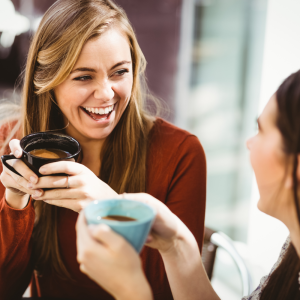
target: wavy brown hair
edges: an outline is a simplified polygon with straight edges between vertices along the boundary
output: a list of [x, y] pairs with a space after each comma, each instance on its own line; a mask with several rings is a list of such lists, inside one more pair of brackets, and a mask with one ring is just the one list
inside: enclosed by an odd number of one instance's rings
[[[111, 28], [116, 28], [126, 35], [131, 51], [133, 71], [133, 83], [131, 97], [127, 107], [112, 133], [107, 137], [100, 154], [102, 164], [100, 172], [100, 178], [107, 183], [118, 193], [129, 192], [145, 192], [147, 142], [149, 118], [144, 109], [144, 92], [145, 86], [144, 73], [146, 62], [125, 12], [110, 0], [58, 0], [48, 10], [43, 17], [36, 33], [33, 38], [29, 51], [26, 65], [22, 98], [22, 112], [21, 125], [24, 136], [34, 132], [53, 130], [61, 130], [65, 126], [62, 113], [57, 105], [53, 90], [68, 77], [78, 58], [85, 43], [90, 40], [99, 36], [105, 31]], [[41, 201], [35, 201], [36, 218], [33, 233], [33, 254], [36, 270], [41, 274], [47, 265], [62, 278], [71, 278], [61, 259], [58, 240], [58, 207], [46, 204]]]
[[[287, 156], [293, 158], [293, 168], [292, 172], [293, 180], [293, 188], [294, 206], [296, 210], [300, 227], [300, 213], [299, 186], [297, 176], [298, 160], [298, 156], [300, 153], [300, 69], [299, 71], [289, 76], [281, 85], [276, 92], [277, 110], [277, 115], [276, 124], [282, 135], [284, 144], [284, 150]], [[298, 278], [300, 270], [300, 259], [292, 243], [291, 242], [287, 251], [287, 252], [278, 268], [272, 273], [266, 287], [262, 290], [261, 300], [293, 300], [300, 299], [300, 285], [298, 282]]]

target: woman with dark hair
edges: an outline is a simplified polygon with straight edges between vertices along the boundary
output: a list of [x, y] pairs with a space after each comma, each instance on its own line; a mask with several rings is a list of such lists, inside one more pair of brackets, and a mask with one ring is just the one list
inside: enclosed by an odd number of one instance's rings
[[[249, 296], [242, 300], [295, 300], [300, 298], [300, 188], [299, 184], [300, 180], [300, 70], [290, 76], [284, 81], [268, 103], [258, 120], [258, 133], [246, 142], [250, 153], [250, 159], [256, 178], [260, 194], [258, 208], [263, 212], [276, 218], [281, 221], [288, 227], [290, 234], [282, 249], [280, 256], [269, 275], [263, 278], [258, 288]], [[174, 299], [205, 300], [215, 300], [220, 299], [213, 289], [207, 277], [201, 261], [200, 253], [195, 239], [188, 229], [164, 204], [147, 194], [127, 194], [122, 197], [148, 203], [158, 211], [147, 245], [153, 248], [158, 249], [163, 259]], [[81, 270], [112, 293], [118, 300], [135, 299], [152, 299], [151, 292], [141, 298], [134, 298], [137, 278], [146, 282], [140, 271], [140, 261], [131, 246], [121, 237], [104, 225], [88, 228], [82, 213], [77, 224], [77, 237], [78, 257]]]

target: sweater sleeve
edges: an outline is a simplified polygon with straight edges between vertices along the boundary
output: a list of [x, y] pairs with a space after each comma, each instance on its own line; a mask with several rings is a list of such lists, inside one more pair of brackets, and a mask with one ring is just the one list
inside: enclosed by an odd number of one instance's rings
[[175, 166], [175, 170], [170, 181], [166, 203], [170, 210], [177, 215], [190, 230], [196, 238], [200, 251], [202, 250], [204, 235], [205, 208], [206, 206], [206, 160], [204, 151], [197, 137], [192, 135], [190, 135], [182, 142], [175, 153], [173, 160], [173, 165]]
[[[17, 299], [21, 298], [26, 289], [29, 285], [33, 270], [33, 265], [31, 259], [31, 237], [33, 229], [35, 214], [31, 199], [25, 209], [14, 209], [8, 205], [5, 199], [5, 188], [0, 181], [0, 253], [0, 300], [13, 299]], [[2, 164], [0, 164], [0, 174], [2, 171]]]

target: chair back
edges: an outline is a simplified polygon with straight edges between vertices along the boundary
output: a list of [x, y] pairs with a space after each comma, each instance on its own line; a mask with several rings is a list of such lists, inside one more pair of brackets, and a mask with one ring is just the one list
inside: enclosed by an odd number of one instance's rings
[[209, 279], [210, 280], [212, 279], [213, 271], [215, 260], [217, 248], [211, 241], [211, 237], [214, 232], [215, 234], [215, 231], [209, 228], [205, 227], [204, 240], [202, 251], [202, 261]]
[[252, 281], [251, 276], [246, 265], [244, 261], [237, 251], [232, 240], [228, 236], [221, 232], [217, 232], [209, 228], [205, 227], [204, 242], [202, 253], [202, 258], [205, 269], [210, 280], [211, 280], [213, 274], [213, 270], [216, 254], [217, 248], [220, 247], [230, 254], [238, 269], [241, 276], [242, 283], [243, 297], [249, 295], [252, 291]]

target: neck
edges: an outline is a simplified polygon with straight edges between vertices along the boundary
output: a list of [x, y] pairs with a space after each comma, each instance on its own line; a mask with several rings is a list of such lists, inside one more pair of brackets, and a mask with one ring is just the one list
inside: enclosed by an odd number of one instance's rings
[[289, 207], [286, 211], [286, 216], [284, 220], [282, 220], [284, 224], [288, 227], [290, 234], [291, 242], [292, 242], [297, 253], [300, 258], [300, 226], [294, 202], [290, 200], [290, 204]]
[[296, 228], [296, 225], [295, 228], [291, 228], [290, 230], [290, 234], [291, 240], [294, 246], [299, 258], [300, 258], [300, 227], [298, 223]]
[[295, 249], [299, 258], [300, 258], [300, 226], [297, 213], [296, 207], [295, 205], [293, 192], [290, 188], [286, 191], [282, 190], [282, 192], [278, 198], [280, 198], [282, 203], [282, 204], [276, 215], [271, 215], [274, 217], [278, 219], [284, 223], [288, 229], [290, 233], [291, 242], [292, 242]]

